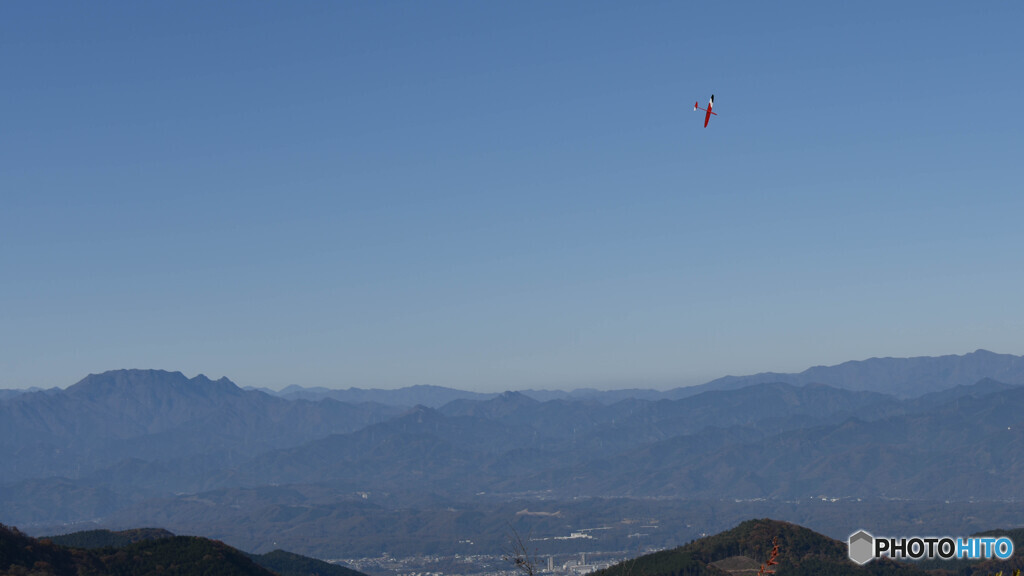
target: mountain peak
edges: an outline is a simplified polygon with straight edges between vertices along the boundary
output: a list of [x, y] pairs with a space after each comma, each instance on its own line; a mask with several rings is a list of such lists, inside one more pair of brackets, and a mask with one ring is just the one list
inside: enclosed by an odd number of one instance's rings
[[179, 371], [172, 372], [163, 370], [145, 369], [118, 369], [95, 374], [91, 373], [78, 382], [68, 387], [67, 392], [95, 392], [106, 391], [136, 385], [150, 385], [157, 382], [177, 384], [189, 380]]
[[505, 391], [495, 398], [488, 401], [494, 404], [517, 405], [535, 405], [541, 402], [519, 391]]
[[435, 409], [422, 405], [418, 404], [405, 412], [399, 417], [405, 419], [414, 420], [421, 423], [425, 420], [430, 420], [439, 419], [444, 417], [440, 412]]
[[214, 394], [235, 394], [243, 391], [225, 377], [213, 381], [201, 373], [190, 380], [181, 372], [150, 369], [122, 369], [89, 375], [67, 389], [67, 393], [75, 397], [92, 399], [114, 395], [121, 396], [173, 392], [204, 396]]

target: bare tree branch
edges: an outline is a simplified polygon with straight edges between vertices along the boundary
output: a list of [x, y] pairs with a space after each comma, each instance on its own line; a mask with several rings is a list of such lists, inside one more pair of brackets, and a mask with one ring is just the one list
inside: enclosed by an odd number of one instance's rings
[[511, 564], [526, 576], [535, 576], [536, 572], [536, 558], [535, 554], [531, 554], [527, 547], [526, 542], [514, 527], [509, 524], [508, 547], [503, 554], [503, 559]]

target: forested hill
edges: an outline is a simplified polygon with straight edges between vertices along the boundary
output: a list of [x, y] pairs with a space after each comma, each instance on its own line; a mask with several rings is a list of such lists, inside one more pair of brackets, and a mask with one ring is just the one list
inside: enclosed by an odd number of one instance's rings
[[[1007, 561], [969, 561], [939, 560], [915, 562], [897, 562], [887, 559], [873, 560], [860, 567], [848, 559], [847, 544], [795, 524], [767, 519], [745, 521], [731, 530], [690, 542], [685, 545], [632, 559], [595, 573], [591, 576], [754, 576], [770, 556], [775, 538], [779, 545], [777, 565], [772, 567], [776, 576], [989, 576], [1001, 574], [1009, 576], [1024, 568], [1024, 555], [1017, 553]], [[980, 536], [1009, 536], [1014, 542], [1016, 551], [1024, 550], [1024, 529], [983, 531]]]
[[48, 537], [47, 539], [60, 546], [85, 549], [116, 548], [124, 547], [142, 541], [173, 537], [176, 536], [168, 530], [154, 528], [137, 529], [120, 531], [100, 530], [90, 530]]
[[877, 559], [861, 567], [848, 560], [846, 544], [794, 524], [766, 519], [743, 522], [735, 528], [670, 550], [666, 550], [627, 561], [598, 572], [593, 576], [719, 576], [756, 574], [759, 566], [768, 560], [774, 538], [778, 538], [779, 552], [776, 576], [936, 576], [912, 565]]
[[[166, 531], [149, 529], [118, 532], [98, 530], [45, 539], [30, 538], [16, 529], [0, 525], [0, 574], [19, 576], [83, 576], [115, 574], [119, 576], [183, 576], [213, 574], [221, 576], [307, 576], [314, 574], [325, 576], [366, 576], [359, 572], [283, 551], [251, 556], [217, 541], [197, 537], [175, 536]], [[64, 546], [55, 541], [69, 544]]]

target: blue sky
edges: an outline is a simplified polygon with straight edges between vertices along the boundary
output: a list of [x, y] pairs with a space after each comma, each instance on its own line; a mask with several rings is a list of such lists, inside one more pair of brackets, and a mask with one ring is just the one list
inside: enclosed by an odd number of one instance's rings
[[[1023, 354], [1024, 76], [1020, 2], [415, 2], [25, 2], [0, 5], [0, 387], [67, 386], [89, 373], [121, 368], [164, 368], [262, 386], [393, 387], [432, 384], [485, 391], [539, 387], [672, 387], [730, 374], [791, 370], [867, 357], [960, 354], [979, 349]], [[718, 114], [706, 130], [691, 104], [713, 93]]]

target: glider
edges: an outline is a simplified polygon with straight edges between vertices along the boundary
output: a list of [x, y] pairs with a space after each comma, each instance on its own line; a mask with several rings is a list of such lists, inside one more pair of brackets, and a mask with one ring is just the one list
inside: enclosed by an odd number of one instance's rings
[[[714, 95], [712, 94], [709, 102], [706, 109], [706, 113], [704, 124], [705, 129], [708, 125], [711, 115], [718, 115], [712, 111], [714, 99]], [[695, 102], [694, 110], [705, 110], [704, 108], [699, 108], [699, 102]]]

